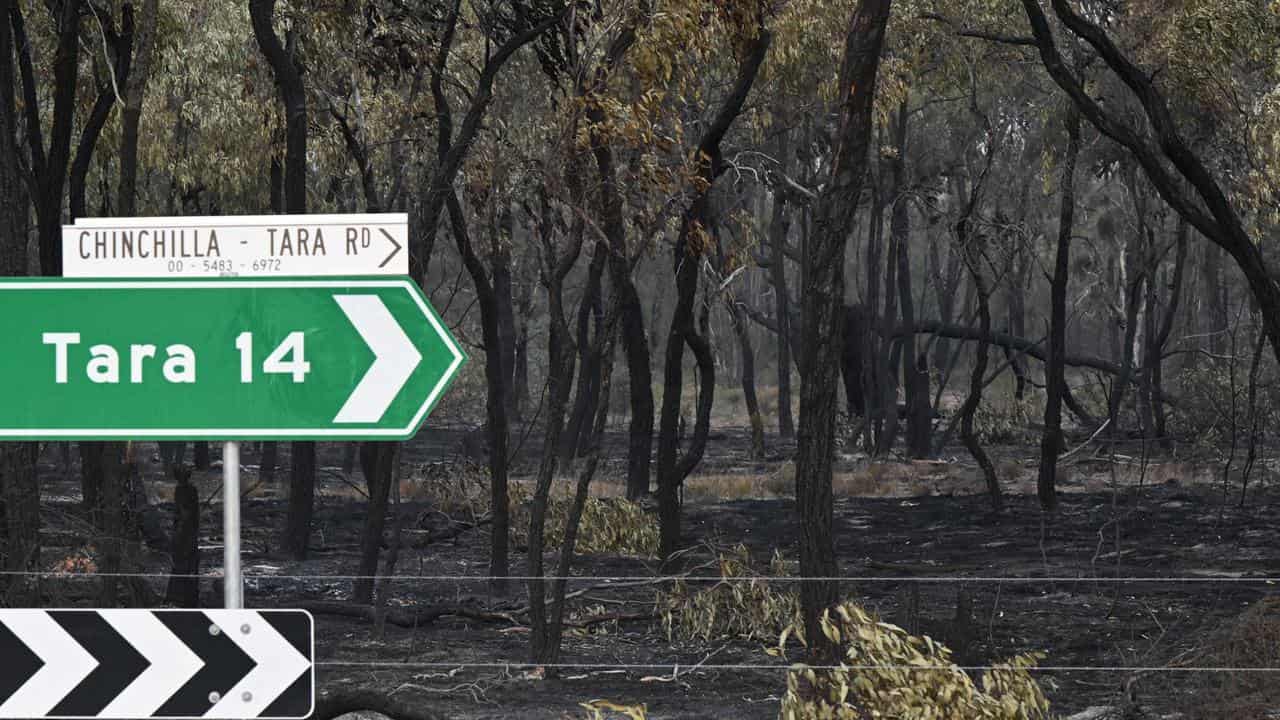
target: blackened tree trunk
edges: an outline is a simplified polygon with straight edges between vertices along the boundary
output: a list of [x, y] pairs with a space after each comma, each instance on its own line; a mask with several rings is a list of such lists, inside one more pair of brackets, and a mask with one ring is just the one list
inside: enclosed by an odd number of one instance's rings
[[[785, 193], [775, 192], [769, 234], [771, 261], [769, 269], [775, 297], [775, 314], [777, 325], [777, 357], [778, 431], [781, 438], [788, 439], [795, 436], [795, 427], [792, 413], [791, 382], [792, 363], [790, 298], [786, 274], [786, 251], [790, 226], [790, 218]], [[784, 132], [779, 135], [779, 161], [782, 172], [786, 173], [789, 165], [789, 152], [788, 133]]]
[[501, 226], [498, 232], [492, 233], [490, 239], [490, 253], [492, 269], [492, 283], [496, 308], [499, 346], [504, 389], [504, 399], [509, 417], [517, 414], [517, 398], [513, 392], [516, 360], [516, 328], [514, 302], [511, 246], [512, 248], [513, 218], [509, 209], [504, 207], [501, 212]]
[[599, 389], [599, 369], [592, 352], [592, 326], [598, 334], [603, 323], [602, 278], [609, 254], [602, 251], [594, 255], [588, 269], [587, 280], [577, 317], [578, 374], [574, 402], [561, 444], [561, 463], [567, 464], [577, 457], [589, 436], [596, 408]]
[[[900, 310], [903, 324], [910, 326], [914, 324], [915, 314], [910, 261], [910, 209], [907, 191], [905, 158], [907, 153], [908, 119], [909, 113], [905, 99], [900, 105], [897, 112], [895, 133], [898, 152], [891, 164], [895, 191], [891, 221], [891, 230], [894, 240]], [[914, 334], [902, 338], [901, 361], [906, 409], [906, 443], [909, 457], [924, 458], [931, 454], [932, 413], [926, 355], [918, 353]]]
[[[700, 462], [707, 443], [715, 381], [715, 363], [709, 341], [695, 326], [695, 305], [701, 264], [711, 245], [710, 189], [722, 169], [721, 142], [744, 105], [771, 41], [771, 34], [762, 28], [740, 60], [734, 85], [699, 141], [696, 156], [702, 159], [701, 176], [703, 185], [697, 189], [683, 219], [673, 253], [676, 299], [666, 349], [663, 401], [660, 418], [657, 463], [660, 540], [660, 557], [668, 561], [677, 549], [680, 541], [680, 521], [679, 490], [684, 480]], [[699, 390], [693, 435], [685, 452], [680, 454], [679, 426], [683, 385], [683, 357], [686, 344], [694, 355], [698, 371]]]
[[1068, 145], [1062, 165], [1062, 195], [1054, 270], [1051, 283], [1049, 351], [1045, 369], [1046, 381], [1046, 400], [1037, 489], [1042, 508], [1049, 512], [1056, 508], [1056, 475], [1057, 459], [1064, 447], [1061, 425], [1063, 396], [1066, 383], [1066, 328], [1067, 320], [1066, 295], [1070, 274], [1070, 246], [1073, 230], [1074, 208], [1074, 177], [1080, 142], [1080, 120], [1078, 112], [1073, 109], [1067, 114]]
[[1184, 281], [1188, 242], [1188, 226], [1184, 219], [1179, 218], [1177, 226], [1175, 261], [1172, 279], [1169, 285], [1169, 300], [1158, 331], [1148, 344], [1148, 353], [1143, 365], [1150, 368], [1151, 376], [1152, 411], [1156, 436], [1160, 439], [1166, 450], [1172, 450], [1172, 441], [1167, 432], [1165, 406], [1163, 395], [1163, 351], [1171, 335], [1178, 311]]
[[172, 541], [172, 575], [169, 580], [166, 593], [166, 602], [185, 608], [193, 608], [199, 606], [199, 580], [194, 576], [199, 575], [199, 499], [197, 489], [190, 481], [192, 469], [176, 464], [170, 470], [176, 484], [174, 498], [175, 511]]
[[[653, 395], [651, 362], [641, 303], [629, 270], [622, 270], [624, 280], [620, 285], [623, 293], [622, 342], [628, 368], [630, 409], [631, 415], [629, 426], [628, 467], [626, 494], [629, 499], [636, 500], [650, 491], [650, 471], [652, 455], [655, 403]], [[612, 276], [616, 284], [620, 274], [615, 266]], [[622, 265], [626, 263], [625, 256], [620, 262], [611, 259], [611, 264]]]
[[[285, 117], [286, 147], [284, 166], [284, 196], [286, 213], [305, 214], [307, 210], [306, 194], [308, 109], [301, 68], [295, 61], [292, 37], [288, 49], [282, 43], [272, 27], [276, 0], [247, 0], [254, 35], [259, 48], [269, 64], [278, 87]], [[291, 449], [292, 470], [290, 499], [286, 525], [285, 548], [295, 559], [304, 559], [308, 552], [313, 511], [316, 476], [316, 446], [314, 442], [294, 442]]]
[[372, 604], [379, 557], [383, 542], [383, 534], [392, 484], [396, 476], [395, 470], [400, 442], [364, 442], [360, 448], [360, 463], [365, 479], [369, 498], [365, 511], [364, 526], [361, 537], [361, 553], [357, 576], [353, 588], [353, 601], [360, 604]]
[[57, 8], [57, 47], [54, 62], [53, 108], [48, 151], [43, 150], [40, 128], [39, 94], [31, 67], [30, 50], [19, 3], [12, 3], [11, 10], [17, 51], [22, 64], [27, 121], [27, 133], [38, 194], [35, 198], [41, 271], [45, 276], [60, 276], [62, 272], [61, 239], [62, 209], [70, 160], [79, 68], [79, 38], [81, 1], [67, 0]]
[[[14, 39], [8, 19], [16, 10], [16, 0], [0, 0], [0, 75], [0, 276], [19, 276], [27, 273], [27, 194], [20, 175], [16, 131]], [[39, 489], [36, 472], [39, 449], [38, 443], [0, 443], [0, 549], [0, 565], [7, 571], [23, 572], [38, 569], [40, 557], [39, 530]], [[0, 582], [8, 606], [39, 605], [39, 584], [21, 576]]]
[[[538, 227], [543, 250], [542, 273], [546, 290], [550, 326], [548, 333], [548, 364], [543, 445], [530, 512], [527, 583], [531, 623], [531, 656], [534, 662], [546, 663], [558, 653], [558, 637], [552, 638], [548, 631], [549, 619], [546, 610], [546, 582], [544, 578], [544, 557], [546, 514], [549, 506], [551, 486], [558, 468], [559, 448], [575, 363], [572, 335], [565, 316], [564, 281], [582, 252], [584, 224], [580, 219], [572, 223], [565, 252], [559, 253], [555, 250], [551, 207], [544, 188]], [[575, 162], [571, 161], [566, 173], [566, 182], [575, 201], [581, 201], [583, 193]]]
[[891, 0], [860, 0], [849, 24], [840, 74], [841, 102], [840, 121], [830, 178], [814, 208], [814, 228], [804, 255], [804, 285], [801, 302], [800, 408], [796, 474], [796, 488], [800, 545], [800, 575], [809, 580], [799, 583], [806, 638], [811, 658], [820, 662], [834, 659], [834, 647], [821, 630], [822, 614], [838, 601], [838, 571], [832, 535], [832, 466], [835, 448], [834, 435], [843, 334], [845, 246], [853, 228], [855, 214], [867, 170], [876, 80]]
[[210, 444], [206, 441], [197, 441], [193, 443], [193, 464], [197, 470], [205, 471], [210, 469], [211, 465], [210, 450]]
[[[632, 277], [632, 265], [627, 247], [622, 195], [616, 178], [615, 155], [608, 139], [595, 130], [606, 118], [603, 109], [592, 103], [587, 105], [586, 116], [591, 123], [590, 142], [600, 181], [599, 188], [601, 225], [608, 242], [610, 280], [622, 303], [622, 345], [628, 368], [630, 413], [626, 495], [628, 499], [637, 499], [649, 492], [654, 421], [651, 358], [641, 302]], [[607, 79], [609, 73], [635, 40], [634, 28], [622, 30], [611, 45], [605, 61], [597, 73], [595, 80], [598, 87]]]
[[[744, 301], [739, 299], [731, 287], [725, 287], [724, 292], [725, 307], [729, 314], [732, 328], [738, 342], [741, 364], [740, 380], [751, 430], [751, 458], [756, 459], [763, 459], [765, 452], [764, 424], [759, 405], [755, 383], [755, 357], [746, 316]], [[718, 271], [723, 278], [729, 278], [733, 271], [723, 249], [719, 233], [720, 225], [716, 224], [715, 240]]]
[[102, 20], [102, 31], [104, 38], [105, 52], [110, 52], [104, 59], [108, 68], [114, 69], [114, 77], [107, 76], [98, 82], [97, 96], [81, 131], [69, 177], [69, 208], [71, 220], [87, 216], [86, 199], [86, 181], [97, 144], [116, 104], [116, 88], [125, 86], [129, 78], [132, 60], [134, 39], [134, 16], [132, 4], [124, 4], [122, 11], [121, 27], [117, 33], [112, 17], [108, 16]]
[[284, 534], [282, 538], [282, 548], [291, 557], [297, 560], [305, 560], [308, 554], [314, 505], [314, 492], [316, 472], [316, 456], [314, 443], [294, 442], [291, 446], [290, 489]]
[[126, 448], [124, 443], [116, 442], [82, 443], [82, 450], [87, 445], [101, 458], [99, 468], [101, 473], [100, 486], [101, 490], [97, 545], [98, 549], [97, 560], [98, 572], [103, 575], [98, 602], [99, 607], [110, 608], [116, 605], [119, 582], [117, 575], [122, 569], [126, 530], [125, 487], [128, 471], [125, 460]]
[[[1020, 242], [1013, 247], [1012, 269], [1007, 286], [1006, 300], [1007, 328], [1009, 334], [1019, 337], [1025, 336], [1025, 288], [1028, 258], [1028, 254]], [[1011, 351], [1006, 346], [1005, 355], [1015, 379], [1014, 398], [1017, 402], [1025, 398], [1028, 382], [1026, 362], [1023, 355]]]
[[[989, 354], [989, 342], [985, 339], [989, 333], [991, 324], [990, 294], [982, 267], [984, 261], [981, 236], [962, 230], [959, 234], [961, 243], [967, 256], [967, 265], [975, 287], [980, 329], [983, 338], [977, 342], [968, 395], [960, 410], [962, 442], [982, 471], [986, 482], [993, 512], [1000, 512], [1003, 508], [1003, 497], [994, 466], [982, 447], [974, 423], [977, 408], [981, 405]], [[962, 222], [967, 225], [967, 218]]]
[[159, 0], [143, 0], [141, 14], [136, 25], [132, 66], [126, 83], [122, 121], [120, 156], [120, 174], [118, 190], [117, 211], [123, 218], [137, 215], [136, 195], [138, 160], [139, 130], [146, 85], [149, 80], [155, 42]]
[[485, 374], [487, 395], [486, 400], [489, 449], [488, 458], [491, 489], [491, 532], [490, 563], [491, 589], [496, 594], [505, 594], [507, 589], [506, 577], [509, 573], [509, 522], [508, 465], [509, 421], [508, 410], [509, 376], [505, 370], [503, 358], [505, 350], [502, 343], [497, 297], [490, 276], [474, 249], [463, 208], [455, 195], [450, 195], [447, 203], [455, 242], [476, 289], [486, 356]]

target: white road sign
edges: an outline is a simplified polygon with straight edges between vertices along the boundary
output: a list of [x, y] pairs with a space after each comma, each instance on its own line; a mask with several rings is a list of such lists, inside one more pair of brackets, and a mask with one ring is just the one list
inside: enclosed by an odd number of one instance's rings
[[227, 275], [262, 276], [407, 275], [409, 250], [406, 213], [347, 215], [170, 217], [140, 218], [83, 218], [63, 228], [63, 276], [75, 278], [189, 278]]

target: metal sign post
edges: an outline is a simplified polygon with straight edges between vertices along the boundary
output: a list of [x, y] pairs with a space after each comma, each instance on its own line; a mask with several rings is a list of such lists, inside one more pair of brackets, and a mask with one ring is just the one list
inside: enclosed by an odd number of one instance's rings
[[223, 479], [224, 575], [224, 607], [228, 609], [243, 609], [243, 580], [241, 568], [240, 541], [240, 443], [236, 441], [226, 441], [223, 446]]

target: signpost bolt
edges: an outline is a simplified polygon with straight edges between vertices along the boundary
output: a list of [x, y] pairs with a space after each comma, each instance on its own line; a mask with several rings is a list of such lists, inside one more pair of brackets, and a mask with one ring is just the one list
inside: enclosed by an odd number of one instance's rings
[[217, 691], [213, 691], [208, 695], [209, 702], [213, 704], [217, 704], [221, 699], [221, 695]]
[[253, 697], [251, 692], [247, 691], [242, 693], [242, 698], [243, 702], [251, 702]]
[[240, 629], [241, 633], [247, 635], [250, 633], [251, 629], [250, 625], [246, 623], [241, 625]]
[[215, 624], [211, 624], [209, 628], [209, 634], [212, 636], [218, 636], [221, 632], [220, 628]]

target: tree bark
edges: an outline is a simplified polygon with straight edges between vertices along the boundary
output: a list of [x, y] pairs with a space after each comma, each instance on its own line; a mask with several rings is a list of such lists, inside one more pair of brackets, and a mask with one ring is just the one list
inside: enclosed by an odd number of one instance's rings
[[190, 481], [191, 473], [190, 468], [174, 465], [171, 471], [176, 484], [174, 498], [175, 512], [172, 545], [172, 575], [169, 580], [166, 593], [166, 602], [185, 608], [193, 608], [199, 606], [199, 580], [194, 577], [177, 577], [199, 575], [199, 499], [197, 489]]
[[[720, 143], [741, 111], [771, 42], [771, 34], [762, 28], [740, 61], [734, 85], [699, 141], [696, 156], [702, 158], [701, 176], [704, 186], [696, 191], [684, 216], [673, 252], [676, 298], [666, 349], [663, 402], [660, 418], [657, 462], [660, 539], [660, 555], [666, 562], [675, 553], [680, 541], [680, 512], [678, 492], [684, 480], [700, 462], [706, 446], [715, 381], [714, 359], [708, 339], [699, 333], [694, 320], [695, 302], [701, 263], [712, 242], [711, 235], [710, 191], [722, 165]], [[680, 453], [679, 425], [683, 384], [683, 357], [686, 344], [694, 355], [698, 370], [699, 389], [694, 432], [686, 452]]]
[[[290, 214], [306, 214], [308, 107], [301, 69], [295, 61], [292, 37], [288, 38], [289, 48], [282, 44], [273, 27], [276, 0], [248, 0], [250, 19], [257, 45], [269, 64], [278, 87], [285, 117], [286, 149], [284, 164], [284, 199], [286, 212]], [[307, 556], [314, 503], [316, 476], [316, 447], [314, 442], [294, 442], [291, 447], [292, 472], [291, 489], [284, 544], [293, 557], [300, 560]]]
[[1037, 492], [1042, 508], [1050, 513], [1057, 507], [1056, 480], [1057, 459], [1064, 447], [1061, 425], [1063, 396], [1066, 385], [1066, 328], [1067, 320], [1066, 295], [1070, 274], [1070, 246], [1073, 230], [1074, 208], [1074, 177], [1080, 142], [1080, 114], [1073, 109], [1068, 112], [1066, 120], [1069, 140], [1062, 166], [1062, 192], [1056, 253], [1050, 293], [1050, 322], [1049, 351], [1045, 369], [1046, 381], [1046, 401], [1037, 488]]
[[[891, 165], [896, 196], [893, 201], [891, 228], [896, 256], [899, 303], [903, 325], [914, 325], [915, 311], [912, 287], [910, 255], [910, 208], [905, 194], [907, 190], [906, 163], [908, 128], [908, 109], [905, 99], [898, 108], [895, 129], [898, 152]], [[906, 410], [906, 441], [908, 456], [915, 458], [926, 458], [931, 454], [932, 413], [926, 355], [918, 354], [914, 334], [903, 337], [901, 349], [901, 362]]]
[[604, 251], [595, 253], [589, 266], [584, 293], [579, 307], [577, 320], [578, 374], [574, 401], [561, 445], [561, 462], [566, 465], [579, 456], [589, 436], [597, 402], [600, 369], [592, 353], [592, 325], [598, 335], [601, 330], [603, 319], [602, 289], [601, 284], [608, 254]]
[[801, 394], [796, 471], [796, 487], [800, 542], [800, 575], [811, 579], [800, 583], [801, 604], [810, 657], [817, 662], [834, 660], [834, 647], [821, 631], [820, 618], [838, 599], [838, 570], [832, 536], [832, 465], [834, 457], [834, 434], [843, 328], [845, 251], [867, 170], [876, 80], [891, 0], [860, 0], [852, 15], [846, 38], [839, 85], [842, 89], [839, 127], [830, 178], [814, 208], [814, 227], [804, 257], [800, 359]]
[[508, 398], [510, 377], [506, 370], [497, 297], [492, 280], [475, 250], [470, 236], [464, 211], [456, 195], [450, 195], [447, 203], [455, 242], [476, 290], [486, 357], [485, 367], [487, 427], [489, 446], [488, 461], [491, 489], [490, 508], [493, 521], [491, 526], [490, 561], [491, 590], [499, 596], [508, 592], [505, 578], [509, 573], [509, 489], [508, 481], [509, 405]]
[[[786, 251], [790, 226], [790, 217], [784, 192], [775, 192], [769, 231], [771, 261], [769, 269], [775, 297], [775, 314], [777, 325], [777, 358], [778, 430], [780, 438], [789, 439], [795, 437], [795, 426], [792, 412], [791, 383], [792, 364], [790, 292], [788, 288], [786, 269]], [[789, 150], [788, 133], [784, 132], [779, 135], [779, 161], [781, 172], [786, 173], [789, 167]]]
[[138, 160], [139, 130], [146, 85], [150, 78], [155, 42], [159, 0], [143, 0], [141, 15], [136, 28], [132, 66], [125, 89], [120, 152], [120, 172], [117, 211], [123, 218], [137, 215], [136, 195]]
[[22, 61], [28, 122], [27, 134], [32, 151], [32, 164], [38, 187], [36, 206], [41, 273], [55, 277], [62, 275], [61, 232], [63, 199], [66, 188], [72, 141], [79, 67], [80, 0], [65, 0], [57, 11], [57, 45], [54, 62], [53, 108], [48, 152], [41, 147], [40, 118], [37, 89], [30, 68], [30, 52], [19, 4], [14, 3], [11, 8], [18, 54]]
[[368, 501], [364, 515], [364, 525], [361, 537], [361, 554], [356, 579], [353, 586], [353, 602], [360, 604], [372, 604], [379, 557], [382, 545], [391, 486], [395, 476], [395, 465], [398, 459], [399, 442], [365, 442], [360, 445], [360, 462], [368, 493]]

